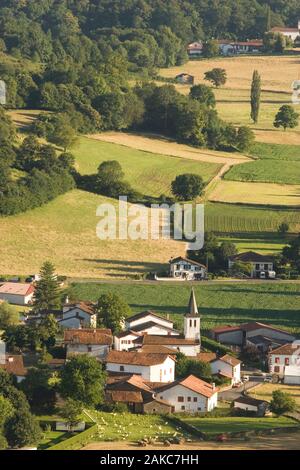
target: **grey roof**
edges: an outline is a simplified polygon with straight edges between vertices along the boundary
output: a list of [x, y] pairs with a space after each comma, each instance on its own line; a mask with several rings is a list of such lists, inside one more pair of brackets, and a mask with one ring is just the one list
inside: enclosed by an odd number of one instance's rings
[[256, 399], [249, 396], [242, 396], [234, 400], [235, 403], [239, 403], [248, 405], [253, 406], [268, 405], [268, 402], [263, 400]]
[[196, 300], [194, 290], [192, 287], [188, 308], [188, 313], [184, 316], [189, 317], [199, 317], [199, 314]]

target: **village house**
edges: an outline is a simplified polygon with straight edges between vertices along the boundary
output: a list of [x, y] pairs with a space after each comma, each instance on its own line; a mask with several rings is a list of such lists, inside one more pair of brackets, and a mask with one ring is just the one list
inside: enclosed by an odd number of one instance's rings
[[58, 322], [61, 327], [70, 329], [71, 328], [77, 329], [82, 328], [96, 328], [97, 324], [97, 315], [95, 311], [95, 304], [91, 302], [87, 301], [81, 301], [76, 303], [67, 303], [63, 306], [62, 317]]
[[285, 383], [300, 383], [300, 343], [297, 341], [291, 344], [286, 344], [274, 350], [269, 353], [269, 370], [271, 374], [277, 375], [281, 378], [284, 378]]
[[251, 265], [251, 278], [258, 278], [262, 279], [269, 278], [275, 278], [274, 265], [274, 260], [272, 256], [268, 256], [259, 254], [251, 251], [241, 253], [231, 257], [229, 257], [228, 262], [228, 267], [230, 271], [235, 263], [245, 263]]
[[0, 287], [0, 299], [9, 303], [17, 305], [21, 305], [23, 306], [32, 304], [35, 290], [33, 285], [28, 283], [24, 283], [4, 282]]
[[227, 378], [231, 380], [231, 385], [236, 385], [241, 383], [241, 361], [234, 357], [228, 354], [227, 354], [219, 358], [217, 358], [210, 362], [212, 373], [214, 375], [218, 375]]
[[126, 330], [136, 331], [137, 328], [150, 322], [154, 323], [158, 326], [163, 327], [159, 334], [165, 334], [165, 329], [173, 330], [173, 322], [166, 318], [162, 317], [151, 311], [146, 311], [134, 315], [125, 319], [125, 326]]
[[176, 413], [180, 412], [191, 413], [208, 412], [213, 410], [217, 406], [218, 398], [218, 390], [214, 384], [210, 384], [192, 375], [180, 380], [174, 382], [156, 389], [156, 393], [155, 397], [167, 402], [172, 406], [172, 412]]
[[254, 337], [264, 336], [266, 338], [277, 340], [287, 343], [295, 340], [294, 336], [288, 332], [270, 325], [257, 322], [251, 322], [235, 326], [229, 326], [231, 325], [217, 327], [211, 330], [210, 334], [213, 339], [218, 342], [229, 345], [236, 346], [243, 348], [248, 345], [248, 341], [252, 341]]
[[110, 329], [71, 329], [64, 331], [64, 344], [66, 348], [67, 358], [76, 355], [83, 354], [87, 354], [103, 361], [107, 356], [112, 346], [113, 342], [112, 333]]
[[203, 43], [200, 41], [196, 42], [190, 43], [187, 48], [187, 52], [190, 58], [196, 58], [201, 56], [203, 52]]
[[273, 27], [271, 30], [271, 32], [275, 33], [279, 33], [283, 34], [286, 38], [288, 38], [294, 42], [295, 42], [300, 35], [300, 19], [298, 22], [298, 26], [297, 28], [281, 27]]
[[170, 267], [170, 277], [180, 280], [204, 280], [207, 276], [207, 267], [202, 264], [184, 257], [177, 257], [169, 261]]
[[110, 351], [106, 359], [106, 370], [110, 373], [117, 373], [137, 375], [141, 375], [142, 378], [150, 382], [161, 382], [166, 383], [174, 381], [175, 369], [175, 358], [166, 354], [162, 354], [140, 353], [135, 351], [131, 352], [119, 351]]
[[194, 76], [191, 75], [187, 73], [181, 73], [175, 77], [176, 82], [183, 84], [194, 85]]
[[188, 356], [194, 357], [201, 352], [201, 343], [200, 324], [201, 320], [198, 311], [194, 290], [192, 290], [189, 302], [188, 311], [184, 316], [184, 335], [153, 335], [145, 334], [135, 339], [134, 342], [136, 348], [148, 346], [157, 347], [162, 346], [184, 354]]
[[262, 52], [264, 46], [262, 40], [237, 41], [223, 40], [219, 40], [220, 53], [225, 56], [231, 55], [246, 54], [253, 54], [257, 53]]
[[105, 393], [105, 398], [107, 403], [125, 403], [131, 412], [151, 414], [153, 413], [166, 414], [171, 412], [171, 405], [164, 401], [155, 398], [155, 393], [150, 382], [145, 381], [141, 376], [135, 375], [130, 376], [124, 376], [119, 378], [114, 378], [108, 377]]
[[246, 395], [243, 395], [238, 398], [234, 400], [233, 404], [234, 408], [245, 411], [252, 412], [257, 416], [259, 417], [263, 417], [269, 410], [269, 403], [263, 400], [256, 399]]
[[1, 358], [0, 365], [0, 369], [2, 369], [16, 377], [17, 383], [18, 383], [22, 382], [25, 378], [27, 374], [27, 370], [24, 366], [23, 357], [24, 356], [20, 355], [5, 354], [5, 356]]

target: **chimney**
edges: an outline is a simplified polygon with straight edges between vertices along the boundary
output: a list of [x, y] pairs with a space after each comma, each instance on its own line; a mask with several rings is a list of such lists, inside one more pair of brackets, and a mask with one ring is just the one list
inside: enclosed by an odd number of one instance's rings
[[298, 29], [300, 35], [300, 18], [298, 21]]
[[65, 304], [69, 304], [69, 296], [66, 296], [65, 303]]
[[215, 383], [212, 383], [212, 390], [214, 391], [216, 387]]

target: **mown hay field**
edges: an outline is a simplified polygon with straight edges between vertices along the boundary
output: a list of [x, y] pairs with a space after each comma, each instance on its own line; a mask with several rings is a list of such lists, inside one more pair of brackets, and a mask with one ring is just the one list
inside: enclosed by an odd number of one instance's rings
[[[252, 204], [276, 206], [293, 206], [296, 208], [300, 208], [300, 185], [267, 183], [233, 181], [221, 180], [211, 193], [210, 192], [209, 199], [210, 201], [230, 203], [237, 203]], [[268, 217], [267, 211], [264, 216]]]
[[[236, 125], [249, 125], [256, 131], [258, 140], [264, 142], [297, 144], [300, 140], [300, 125], [296, 129], [285, 132], [273, 128], [274, 117], [280, 107], [284, 104], [291, 104], [291, 86], [293, 81], [299, 78], [300, 55], [292, 55], [288, 56], [244, 56], [191, 61], [181, 66], [161, 70], [160, 75], [171, 78], [182, 72], [190, 73], [195, 76], [195, 83], [209, 83], [204, 80], [204, 73], [216, 67], [224, 68], [227, 72], [228, 80], [225, 86], [215, 91], [217, 102], [217, 108], [222, 118]], [[262, 96], [259, 124], [254, 125], [250, 118], [250, 91], [252, 75], [256, 68], [262, 77]], [[181, 85], [176, 85], [178, 90], [186, 94], [189, 93], [189, 86]]]

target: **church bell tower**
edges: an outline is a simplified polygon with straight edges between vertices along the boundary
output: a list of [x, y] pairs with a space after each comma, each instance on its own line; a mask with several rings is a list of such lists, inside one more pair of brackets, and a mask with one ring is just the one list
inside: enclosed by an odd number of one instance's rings
[[188, 313], [185, 314], [184, 319], [184, 338], [201, 342], [201, 334], [200, 332], [201, 324], [200, 325], [201, 319], [198, 310], [197, 304], [195, 296], [194, 290], [192, 287], [188, 308]]

